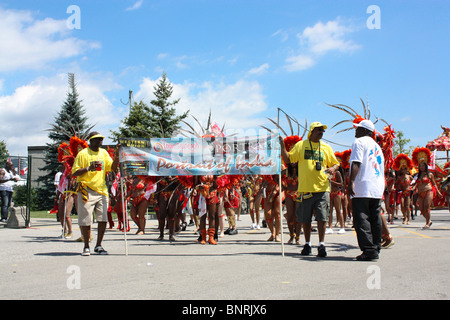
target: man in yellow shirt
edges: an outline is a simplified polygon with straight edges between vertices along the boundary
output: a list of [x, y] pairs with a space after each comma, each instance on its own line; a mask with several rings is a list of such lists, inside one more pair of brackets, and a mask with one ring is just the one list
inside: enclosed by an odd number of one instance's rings
[[72, 169], [72, 175], [77, 178], [78, 187], [77, 200], [78, 221], [82, 235], [84, 239], [84, 247], [82, 255], [86, 256], [90, 255], [89, 241], [91, 230], [93, 212], [95, 212], [98, 225], [97, 243], [94, 251], [99, 254], [108, 254], [101, 245], [102, 240], [106, 229], [107, 219], [107, 212], [109, 200], [105, 177], [107, 172], [116, 171], [119, 163], [119, 153], [116, 148], [114, 162], [111, 158], [109, 154], [105, 149], [101, 148], [104, 137], [97, 132], [91, 132], [88, 137], [89, 147], [84, 149], [79, 152], [74, 162]]
[[297, 221], [302, 223], [306, 242], [300, 255], [309, 255], [311, 251], [310, 237], [312, 217], [314, 212], [318, 225], [319, 238], [318, 257], [327, 257], [324, 241], [326, 226], [329, 217], [330, 185], [329, 179], [339, 167], [339, 162], [336, 158], [332, 149], [328, 144], [321, 142], [322, 137], [327, 127], [319, 122], [313, 122], [310, 126], [307, 140], [299, 141], [288, 153], [285, 147], [283, 139], [280, 136], [281, 151], [282, 157], [285, 163], [298, 163], [298, 186], [297, 199], [298, 203], [297, 212]]

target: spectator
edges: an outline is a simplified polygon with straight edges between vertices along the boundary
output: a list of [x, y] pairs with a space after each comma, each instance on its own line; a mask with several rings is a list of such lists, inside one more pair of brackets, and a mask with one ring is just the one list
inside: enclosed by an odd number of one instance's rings
[[89, 144], [89, 148], [86, 148], [79, 152], [75, 160], [72, 170], [72, 176], [77, 177], [78, 187], [77, 199], [78, 219], [80, 228], [84, 241], [84, 248], [82, 254], [84, 256], [90, 256], [89, 242], [93, 212], [95, 212], [98, 223], [98, 227], [97, 242], [94, 251], [99, 254], [108, 254], [101, 245], [106, 228], [107, 220], [107, 213], [109, 200], [105, 177], [107, 172], [116, 171], [119, 161], [119, 152], [115, 153], [114, 162], [111, 158], [109, 154], [105, 149], [101, 148], [104, 137], [97, 132], [91, 132], [88, 137]]
[[297, 142], [290, 152], [286, 150], [283, 139], [280, 136], [281, 151], [282, 157], [286, 164], [298, 162], [298, 197], [297, 222], [302, 223], [305, 239], [305, 244], [300, 255], [309, 255], [311, 252], [311, 244], [310, 240], [312, 216], [314, 211], [318, 224], [319, 238], [318, 257], [327, 257], [327, 255], [324, 241], [326, 225], [329, 216], [330, 188], [329, 177], [334, 175], [334, 173], [339, 167], [339, 163], [331, 147], [321, 141], [324, 132], [327, 127], [319, 122], [313, 122], [310, 126], [308, 135], [308, 139]]
[[17, 174], [13, 166], [12, 162], [8, 160], [6, 164], [4, 169], [0, 169], [0, 186], [1, 208], [1, 217], [0, 222], [7, 222], [8, 217], [9, 209], [11, 205], [13, 193], [14, 182], [16, 182], [21, 178]]
[[363, 253], [355, 258], [359, 261], [369, 261], [378, 259], [381, 246], [382, 233], [381, 208], [381, 202], [385, 188], [384, 165], [384, 158], [382, 149], [375, 141], [372, 137], [375, 130], [374, 124], [369, 120], [364, 120], [356, 124], [355, 139], [351, 148], [350, 165], [350, 180], [348, 188], [348, 192], [352, 202], [354, 227], [357, 234], [358, 245]]

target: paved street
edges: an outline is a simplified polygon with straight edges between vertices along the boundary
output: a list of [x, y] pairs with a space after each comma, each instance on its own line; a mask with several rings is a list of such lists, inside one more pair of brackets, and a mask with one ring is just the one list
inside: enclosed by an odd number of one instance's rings
[[[432, 210], [432, 229], [422, 230], [424, 218], [419, 216], [409, 225], [402, 225], [400, 220], [389, 226], [396, 244], [390, 248], [382, 250], [379, 261], [373, 262], [359, 262], [354, 259], [360, 253], [353, 230], [349, 227], [344, 235], [337, 234], [338, 229], [325, 239], [328, 255], [325, 259], [316, 257], [318, 240], [316, 231], [312, 236], [313, 255], [305, 257], [298, 255], [305, 240], [301, 239], [301, 246], [285, 244], [283, 258], [281, 243], [266, 241], [269, 236], [268, 229], [250, 230], [250, 215], [242, 215], [238, 222], [239, 234], [221, 238], [218, 245], [201, 245], [194, 242], [197, 237], [192, 227], [176, 236], [177, 242], [157, 241], [156, 220], [148, 220], [146, 235], [136, 236], [136, 226], [127, 235], [128, 256], [126, 255], [124, 234], [116, 230], [107, 230], [103, 244], [110, 254], [106, 256], [92, 255], [88, 257], [81, 257], [82, 244], [60, 238], [61, 226], [52, 219], [33, 219], [31, 229], [0, 228], [1, 251], [0, 252], [0, 299], [115, 299], [236, 300], [343, 299], [450, 299], [450, 251], [448, 245], [450, 238], [450, 213], [446, 210]], [[81, 234], [75, 222], [74, 239]], [[284, 242], [288, 237], [286, 223], [284, 229]], [[92, 252], [95, 244], [95, 239], [91, 247]]]

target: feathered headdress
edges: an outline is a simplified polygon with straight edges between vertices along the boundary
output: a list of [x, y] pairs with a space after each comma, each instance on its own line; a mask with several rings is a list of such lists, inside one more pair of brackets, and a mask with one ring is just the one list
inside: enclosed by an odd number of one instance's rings
[[349, 160], [351, 152], [351, 149], [349, 149], [342, 152], [335, 152], [335, 155], [339, 162], [340, 162], [340, 166], [344, 169], [348, 169], [349, 167]]
[[[186, 121], [180, 120], [187, 125], [190, 129], [190, 131], [182, 128], [177, 128], [177, 132], [184, 136], [189, 137], [183, 133], [187, 133], [190, 136], [194, 136], [198, 138], [206, 138], [223, 137], [225, 136], [224, 132], [225, 128], [225, 124], [221, 129], [216, 122], [211, 120], [211, 109], [208, 116], [207, 124], [205, 128], [200, 122], [200, 121], [191, 114], [192, 117], [197, 123], [200, 127], [201, 131], [196, 131], [192, 125]], [[230, 137], [236, 134], [231, 134]]]
[[189, 188], [193, 188], [194, 184], [194, 177], [191, 175], [187, 175], [189, 176], [176, 176], [176, 177], [181, 184], [185, 187], [189, 189]]
[[70, 172], [77, 154], [83, 149], [88, 147], [88, 143], [84, 140], [75, 135], [70, 138], [69, 145], [65, 142], [61, 143], [58, 148], [58, 161], [66, 166], [66, 172]]
[[419, 147], [414, 150], [412, 154], [412, 160], [415, 166], [419, 167], [419, 164], [423, 163], [423, 162], [427, 164], [430, 162], [431, 156], [431, 151], [428, 149], [423, 147]]
[[394, 160], [393, 166], [394, 170], [398, 171], [399, 170], [405, 167], [409, 170], [411, 170], [413, 167], [413, 163], [411, 159], [405, 154], [399, 154]]
[[[338, 131], [336, 134], [354, 129], [354, 125], [358, 124], [365, 119], [370, 120], [371, 114], [370, 108], [368, 103], [367, 106], [361, 98], [360, 99], [363, 109], [363, 116], [362, 116], [352, 108], [346, 105], [340, 104], [333, 104], [324, 103], [329, 106], [340, 110], [346, 113], [352, 117], [349, 119], [343, 120], [333, 125], [330, 129], [332, 129], [337, 126], [343, 123], [352, 123], [351, 127]], [[380, 119], [388, 125], [389, 125], [385, 120], [376, 117], [376, 121], [373, 122], [375, 125]], [[374, 140], [376, 133], [374, 131]]]
[[384, 127], [384, 129], [385, 133], [382, 135], [379, 144], [382, 149], [385, 161], [385, 171], [388, 171], [393, 165], [394, 160], [393, 155], [392, 149], [394, 145], [394, 139], [396, 138], [395, 131], [395, 130], [391, 128], [391, 124]]
[[75, 135], [70, 138], [70, 151], [73, 156], [76, 157], [79, 152], [85, 148], [89, 147], [88, 143], [84, 140]]
[[296, 143], [302, 140], [302, 138], [297, 135], [292, 135], [285, 138], [284, 137], [284, 142], [286, 150], [289, 152]]

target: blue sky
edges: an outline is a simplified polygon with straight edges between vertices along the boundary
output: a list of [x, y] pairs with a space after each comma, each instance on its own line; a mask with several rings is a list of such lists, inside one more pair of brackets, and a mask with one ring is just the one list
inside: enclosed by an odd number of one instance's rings
[[[403, 131], [412, 144], [423, 146], [442, 132], [440, 125], [450, 126], [448, 104], [450, 100], [449, 61], [450, 1], [380, 1], [344, 0], [340, 1], [204, 0], [125, 0], [97, 1], [93, 0], [13, 1], [0, 0], [0, 113], [3, 119], [0, 128], [0, 140], [4, 140], [11, 155], [26, 155], [28, 145], [43, 145], [48, 141], [46, 132], [65, 99], [67, 90], [67, 72], [75, 73], [79, 92], [90, 121], [105, 135], [117, 128], [127, 113], [128, 90], [133, 90], [135, 100], [150, 103], [154, 87], [164, 71], [174, 86], [174, 98], [181, 98], [178, 108], [180, 113], [188, 110], [204, 124], [210, 108], [215, 122], [243, 133], [254, 132], [261, 125], [273, 127], [265, 117], [276, 119], [278, 107], [302, 122], [320, 121], [330, 126], [349, 117], [343, 112], [327, 107], [325, 103], [350, 105], [362, 114], [361, 98], [370, 105], [373, 121], [377, 116], [391, 123], [394, 129]], [[343, 145], [350, 145], [353, 139], [353, 131], [335, 134], [346, 125], [340, 125], [335, 129], [327, 131], [324, 138]], [[373, 17], [378, 18], [380, 29], [369, 29], [367, 23]], [[67, 27], [67, 20], [80, 22], [79, 30]], [[80, 11], [79, 17], [67, 10], [72, 5], [77, 5]], [[379, 17], [367, 10], [372, 4], [379, 7]], [[338, 145], [331, 145], [336, 151], [346, 149]], [[382, 130], [383, 124], [378, 122], [377, 129]]]

